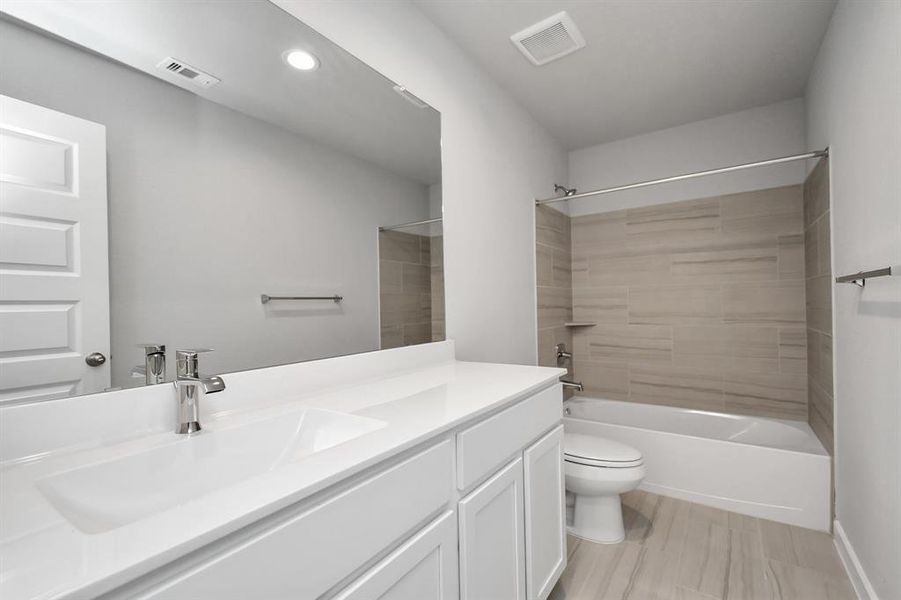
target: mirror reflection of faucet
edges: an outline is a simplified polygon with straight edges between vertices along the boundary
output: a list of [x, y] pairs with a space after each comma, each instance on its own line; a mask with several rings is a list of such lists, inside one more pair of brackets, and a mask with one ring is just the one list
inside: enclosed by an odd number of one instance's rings
[[145, 377], [145, 385], [152, 385], [164, 383], [166, 378], [166, 348], [165, 344], [149, 343], [137, 345], [139, 348], [143, 348], [145, 352], [145, 359], [143, 367], [140, 365], [133, 368], [131, 372], [132, 377]]

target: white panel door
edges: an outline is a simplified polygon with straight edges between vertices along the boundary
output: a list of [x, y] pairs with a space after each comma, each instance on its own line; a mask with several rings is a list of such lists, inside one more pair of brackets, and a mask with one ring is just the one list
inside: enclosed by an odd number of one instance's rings
[[524, 489], [527, 595], [529, 600], [543, 600], [547, 598], [566, 566], [565, 513], [565, 501], [563, 459], [563, 426], [561, 425], [524, 451]]
[[459, 502], [460, 568], [461, 598], [467, 600], [525, 600], [523, 493], [523, 461], [519, 457]]
[[448, 511], [414, 536], [398, 549], [339, 594], [334, 600], [458, 600], [457, 549], [457, 521], [454, 511]]
[[43, 400], [75, 394], [95, 392], [110, 387], [110, 361], [91, 367], [85, 358], [96, 351], [106, 358], [110, 356], [106, 158], [105, 126], [4, 96], [0, 96], [0, 402]]

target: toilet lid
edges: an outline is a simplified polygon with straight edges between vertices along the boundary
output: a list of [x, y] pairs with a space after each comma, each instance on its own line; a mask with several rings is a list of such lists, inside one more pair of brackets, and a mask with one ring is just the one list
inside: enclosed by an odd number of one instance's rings
[[607, 439], [589, 435], [564, 433], [564, 452], [566, 461], [593, 466], [616, 468], [624, 468], [642, 465], [642, 456], [639, 451], [627, 445]]

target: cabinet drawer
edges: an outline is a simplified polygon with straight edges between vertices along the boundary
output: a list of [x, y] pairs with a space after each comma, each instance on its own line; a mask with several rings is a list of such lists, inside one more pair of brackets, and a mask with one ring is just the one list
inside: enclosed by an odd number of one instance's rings
[[231, 549], [145, 596], [154, 600], [196, 598], [213, 598], [224, 600], [316, 598], [331, 588], [448, 503], [452, 490], [452, 443], [446, 440], [362, 482], [265, 533]]
[[558, 384], [546, 389], [483, 421], [457, 434], [457, 484], [459, 489], [464, 490], [499, 468], [504, 462], [562, 419], [562, 386]]
[[457, 521], [455, 512], [447, 511], [339, 594], [334, 600], [369, 600], [375, 598], [382, 600], [458, 600], [457, 543]]

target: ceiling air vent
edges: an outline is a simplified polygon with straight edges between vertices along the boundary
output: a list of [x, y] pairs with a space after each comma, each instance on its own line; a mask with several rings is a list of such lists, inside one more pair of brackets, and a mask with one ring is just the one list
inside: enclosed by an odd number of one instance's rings
[[201, 87], [208, 88], [220, 83], [220, 79], [191, 66], [184, 62], [171, 57], [168, 57], [156, 65], [157, 67], [171, 73], [176, 74], [189, 80]]
[[586, 46], [585, 40], [569, 15], [565, 12], [560, 12], [511, 36], [511, 40], [514, 44], [533, 64], [540, 66], [567, 55]]

